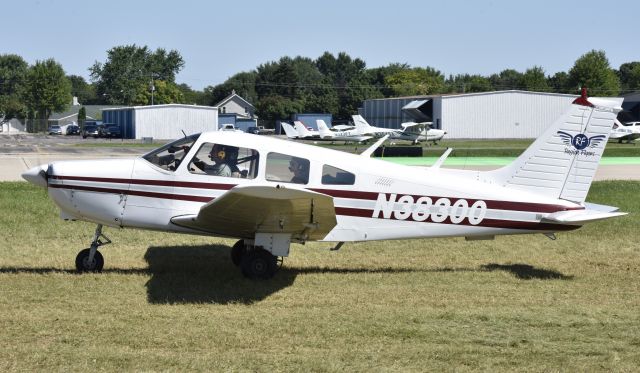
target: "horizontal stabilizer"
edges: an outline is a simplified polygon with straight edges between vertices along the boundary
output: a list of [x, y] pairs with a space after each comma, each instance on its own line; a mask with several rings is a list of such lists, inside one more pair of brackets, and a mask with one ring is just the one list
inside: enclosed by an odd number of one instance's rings
[[[590, 209], [588, 208], [583, 210], [573, 210], [556, 212], [549, 215], [542, 219], [542, 222], [551, 223], [573, 225], [579, 225], [625, 215], [626, 213], [614, 211], [606, 211], [595, 209]], [[608, 205], [603, 207], [609, 207]]]

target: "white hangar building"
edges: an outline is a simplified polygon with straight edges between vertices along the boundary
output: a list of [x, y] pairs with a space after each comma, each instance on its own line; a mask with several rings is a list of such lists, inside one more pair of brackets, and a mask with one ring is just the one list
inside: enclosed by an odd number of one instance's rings
[[432, 122], [434, 127], [447, 131], [446, 139], [463, 139], [536, 138], [564, 112], [577, 95], [510, 90], [504, 91], [434, 96], [423, 96], [368, 100], [363, 103], [363, 107], [359, 109], [360, 114], [372, 125], [389, 128], [401, 128], [400, 122]]
[[177, 104], [166, 104], [165, 105], [139, 106], [103, 109], [102, 114], [103, 123], [113, 123], [120, 126], [123, 138], [132, 139], [152, 138], [157, 139], [176, 139], [184, 136], [183, 131], [188, 135], [196, 133], [218, 129], [218, 107]]

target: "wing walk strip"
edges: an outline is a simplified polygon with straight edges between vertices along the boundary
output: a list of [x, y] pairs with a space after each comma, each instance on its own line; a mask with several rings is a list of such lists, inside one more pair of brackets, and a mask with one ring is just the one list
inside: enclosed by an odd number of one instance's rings
[[[49, 179], [49, 188], [79, 190], [103, 193], [134, 195], [144, 197], [207, 203], [216, 198], [212, 196], [201, 196], [189, 194], [170, 193], [145, 190], [105, 187], [95, 183], [128, 184], [139, 186], [152, 186], [204, 189], [219, 191], [228, 191], [238, 184], [187, 182], [179, 182], [159, 180], [127, 179], [103, 178], [53, 175]], [[511, 229], [554, 231], [563, 231], [576, 229], [580, 226], [571, 226], [533, 221], [524, 221], [484, 218], [480, 224], [472, 225], [466, 217], [464, 220], [456, 225]], [[568, 207], [560, 205], [505, 201], [485, 200], [488, 210], [521, 211], [532, 213], [549, 213], [573, 210], [582, 210], [584, 207]], [[354, 191], [316, 188], [309, 188], [309, 190], [329, 195], [335, 198], [365, 201], [377, 201], [379, 192]], [[357, 207], [335, 206], [336, 215], [354, 217], [373, 218], [373, 209], [366, 207]], [[79, 185], [75, 183], [56, 184], [56, 181], [69, 181], [86, 182], [90, 185]], [[434, 201], [443, 198], [456, 199], [456, 197], [448, 197], [428, 196]], [[448, 216], [441, 224], [453, 224]], [[471, 206], [478, 199], [466, 199]], [[421, 222], [433, 223], [430, 218]], [[419, 222], [409, 217], [406, 221]], [[393, 217], [385, 220], [400, 220]], [[423, 196], [413, 195], [415, 199]]]

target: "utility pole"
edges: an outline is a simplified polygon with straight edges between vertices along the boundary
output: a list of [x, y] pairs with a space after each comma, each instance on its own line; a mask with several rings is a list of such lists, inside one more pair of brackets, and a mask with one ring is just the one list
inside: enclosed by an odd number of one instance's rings
[[151, 83], [150, 87], [151, 91], [151, 104], [153, 107], [154, 103], [154, 95], [155, 87], [154, 83], [153, 74], [151, 74]]

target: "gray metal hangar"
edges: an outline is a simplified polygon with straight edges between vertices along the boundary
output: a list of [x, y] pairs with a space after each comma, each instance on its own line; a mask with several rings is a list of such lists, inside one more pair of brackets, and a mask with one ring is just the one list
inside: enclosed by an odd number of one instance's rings
[[424, 122], [432, 122], [434, 128], [444, 129], [447, 133], [446, 137], [450, 139], [488, 139], [511, 138], [537, 138], [559, 116], [566, 110], [567, 105], [575, 99], [576, 95], [510, 90], [502, 91], [464, 94], [408, 97], [366, 100], [358, 112], [372, 125], [389, 128], [401, 128], [400, 123], [413, 121]]
[[177, 104], [167, 104], [165, 105], [140, 106], [103, 109], [102, 114], [103, 123], [113, 123], [120, 126], [123, 138], [134, 139], [150, 138], [159, 139], [174, 139], [184, 136], [183, 131], [188, 135], [205, 131], [218, 130], [218, 107]]

